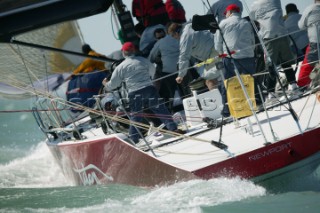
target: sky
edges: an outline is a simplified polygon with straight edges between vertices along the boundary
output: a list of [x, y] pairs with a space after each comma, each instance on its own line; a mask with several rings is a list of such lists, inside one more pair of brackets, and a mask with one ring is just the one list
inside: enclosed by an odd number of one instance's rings
[[[107, 55], [111, 54], [112, 52], [121, 49], [121, 44], [116, 35], [117, 33], [117, 28], [115, 24], [111, 24], [111, 12], [110, 8], [107, 12], [87, 18], [82, 19], [78, 21], [81, 31], [83, 36], [84, 42], [90, 44], [93, 49], [98, 52]], [[180, 0], [180, 2], [183, 6], [186, 12], [186, 16], [188, 20], [192, 18], [192, 16], [196, 14], [201, 15], [205, 14], [207, 12], [207, 0]], [[315, 0], [281, 0], [282, 7], [285, 15], [285, 6], [289, 3], [295, 3], [300, 11], [301, 14], [305, 8], [309, 5], [313, 4]], [[250, 5], [255, 1], [253, 0], [242, 0], [244, 7], [244, 11], [243, 16], [249, 15], [245, 5], [247, 5], [250, 9]], [[123, 2], [127, 7], [127, 9], [131, 11], [131, 4], [132, 0], [123, 0]], [[214, 2], [213, 0], [209, 0], [210, 4]], [[206, 8], [203, 3], [203, 2], [206, 2]], [[136, 22], [134, 17], [133, 19], [135, 24]], [[164, 3], [167, 0], [163, 0]]]

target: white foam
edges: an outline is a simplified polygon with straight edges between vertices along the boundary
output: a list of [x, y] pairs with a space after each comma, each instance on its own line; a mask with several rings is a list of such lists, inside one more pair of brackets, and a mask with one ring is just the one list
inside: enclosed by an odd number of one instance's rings
[[247, 180], [242, 180], [239, 178], [227, 179], [229, 178], [218, 178], [207, 181], [201, 180], [193, 180], [191, 181], [178, 183], [171, 186], [158, 188], [147, 194], [136, 198], [132, 202], [132, 204], [137, 205], [144, 209], [147, 206], [157, 206], [167, 212], [170, 210], [175, 212], [194, 211], [200, 210], [198, 206], [217, 205], [226, 202], [242, 200], [251, 197], [262, 196], [266, 194], [266, 190], [262, 187], [258, 186]]
[[18, 158], [4, 165], [0, 165], [0, 187], [5, 188], [9, 187], [30, 188], [51, 187], [68, 186], [72, 184], [70, 182], [69, 184], [63, 175], [61, 170], [58, 166], [50, 152], [45, 142], [41, 142], [34, 147], [30, 149], [30, 153], [26, 156], [21, 158]]
[[223, 203], [241, 201], [253, 197], [258, 197], [266, 195], [266, 189], [251, 182], [246, 180], [242, 180], [239, 178], [227, 179], [229, 178], [218, 178], [207, 181], [203, 180], [194, 180], [186, 182], [177, 183], [170, 186], [155, 188], [150, 191], [146, 191], [143, 195], [131, 197], [126, 197], [120, 200], [108, 199], [102, 204], [92, 206], [79, 209], [64, 209], [64, 212], [76, 212], [81, 210], [81, 212], [140, 212], [158, 212], [162, 213], [173, 212], [196, 212], [194, 213], [202, 212], [200, 207], [210, 206], [210, 207], [219, 205]]

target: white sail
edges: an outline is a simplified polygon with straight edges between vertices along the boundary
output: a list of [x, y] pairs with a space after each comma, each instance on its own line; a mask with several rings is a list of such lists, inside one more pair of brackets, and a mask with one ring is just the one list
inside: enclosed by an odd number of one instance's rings
[[[4, 77], [0, 79], [0, 92], [4, 94], [20, 95], [24, 94], [23, 88], [36, 85], [39, 86], [50, 87], [49, 83], [54, 85], [54, 82], [48, 82], [47, 77], [53, 74], [62, 74], [71, 71], [81, 62], [82, 58], [73, 56], [72, 55], [38, 49], [30, 47], [20, 46], [13, 44], [2, 43], [0, 46], [0, 64], [1, 62], [0, 75]], [[75, 21], [71, 21], [36, 30], [16, 36], [15, 39], [26, 42], [36, 44], [77, 52], [81, 52], [82, 41], [81, 40], [81, 34]], [[22, 87], [22, 90], [18, 91], [12, 87], [11, 90], [3, 86], [6, 84], [15, 87]], [[57, 79], [60, 75], [56, 75]]]

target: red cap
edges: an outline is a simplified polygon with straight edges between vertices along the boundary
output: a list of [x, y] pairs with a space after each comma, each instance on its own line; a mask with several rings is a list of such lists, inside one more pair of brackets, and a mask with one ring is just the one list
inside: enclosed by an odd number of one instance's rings
[[121, 50], [124, 51], [132, 51], [136, 50], [136, 49], [135, 45], [131, 42], [125, 42], [122, 47]]
[[230, 11], [234, 11], [238, 13], [240, 12], [240, 8], [235, 4], [232, 4], [228, 5], [224, 13], [225, 16], [227, 12]]

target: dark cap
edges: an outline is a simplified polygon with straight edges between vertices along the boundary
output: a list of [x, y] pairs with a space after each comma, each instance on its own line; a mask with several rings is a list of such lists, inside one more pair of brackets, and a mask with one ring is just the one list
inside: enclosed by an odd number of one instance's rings
[[91, 49], [90, 45], [86, 44], [85, 43], [82, 47], [82, 52], [85, 54], [87, 54], [91, 51], [93, 50]]
[[286, 10], [286, 12], [287, 14], [291, 12], [295, 12], [299, 13], [299, 10], [298, 10], [296, 5], [292, 3], [288, 4], [287, 4], [285, 8]]

